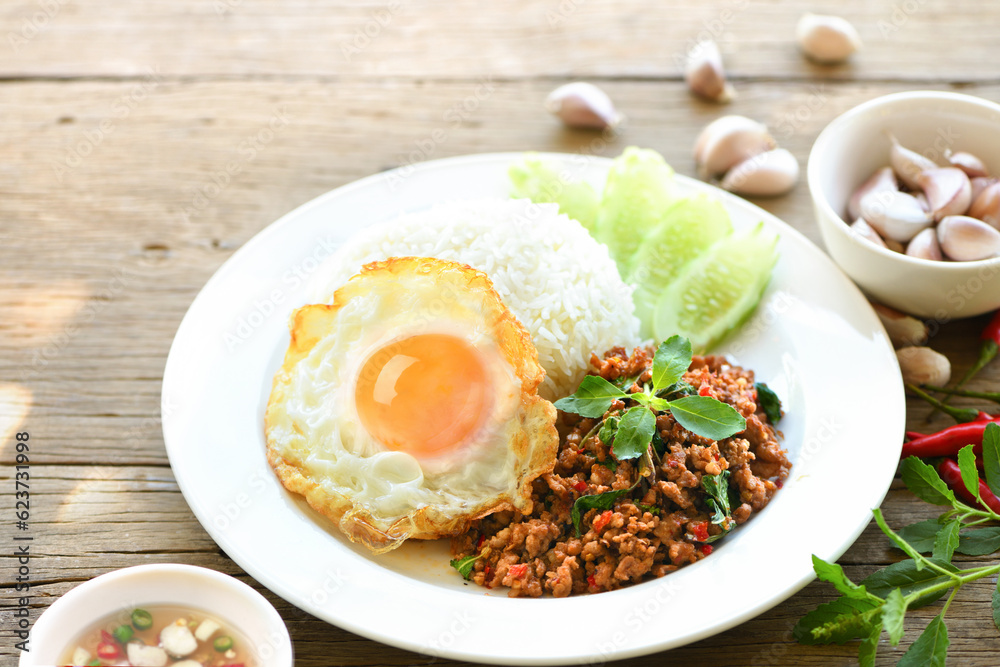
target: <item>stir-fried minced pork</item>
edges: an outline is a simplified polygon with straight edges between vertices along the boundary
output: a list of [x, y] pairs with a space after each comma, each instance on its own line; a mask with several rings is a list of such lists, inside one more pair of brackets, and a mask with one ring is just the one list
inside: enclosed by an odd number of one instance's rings
[[[477, 555], [468, 579], [486, 587], [508, 586], [511, 597], [552, 595], [557, 597], [606, 591], [664, 575], [711, 554], [713, 537], [725, 531], [725, 523], [714, 523], [701, 478], [728, 470], [731, 517], [737, 526], [767, 505], [792, 467], [757, 399], [753, 373], [715, 356], [695, 356], [683, 380], [701, 395], [710, 395], [733, 406], [747, 421], [746, 430], [719, 442], [695, 435], [679, 425], [668, 412], [657, 412], [653, 474], [639, 482], [638, 459], [617, 461], [593, 431], [599, 421], [560, 412], [561, 444], [554, 470], [534, 481], [532, 513], [504, 511], [485, 517], [464, 534], [452, 539], [452, 551], [458, 559]], [[647, 382], [651, 372], [652, 350], [637, 348], [630, 357], [623, 348], [613, 348], [601, 358], [592, 355], [593, 372], [614, 383]], [[581, 533], [578, 537], [570, 513], [577, 498], [634, 487], [605, 509], [590, 509], [581, 514]], [[607, 416], [625, 408], [623, 401], [615, 401]]]

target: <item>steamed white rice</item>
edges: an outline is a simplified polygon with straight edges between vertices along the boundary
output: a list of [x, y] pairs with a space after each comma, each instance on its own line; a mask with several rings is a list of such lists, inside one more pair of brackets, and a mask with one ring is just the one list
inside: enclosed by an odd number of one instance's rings
[[559, 213], [556, 204], [535, 204], [527, 200], [497, 200], [458, 201], [439, 205], [430, 210], [405, 216], [357, 234], [323, 264], [318, 272], [313, 295], [317, 302], [331, 303], [334, 291], [359, 271], [364, 264], [394, 256], [423, 256], [462, 262], [487, 273], [508, 308], [530, 332], [546, 377], [538, 393], [551, 401], [573, 392], [586, 372], [591, 352], [601, 353], [618, 344], [629, 350], [640, 342], [630, 288], [621, 279], [606, 247], [594, 240], [579, 223]]

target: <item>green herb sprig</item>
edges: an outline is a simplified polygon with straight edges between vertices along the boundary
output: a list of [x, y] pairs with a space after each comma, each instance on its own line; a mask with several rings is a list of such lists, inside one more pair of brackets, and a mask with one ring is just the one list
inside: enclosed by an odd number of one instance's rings
[[[858, 584], [853, 583], [838, 565], [813, 556], [813, 565], [818, 578], [833, 585], [842, 596], [807, 613], [794, 628], [793, 635], [802, 644], [844, 643], [860, 637], [859, 660], [861, 667], [874, 666], [879, 640], [884, 629], [894, 647], [904, 636], [904, 617], [908, 610], [927, 605], [948, 596], [939, 614], [930, 622], [897, 663], [900, 667], [945, 666], [949, 641], [944, 617], [959, 590], [968, 583], [1000, 574], [1000, 563], [961, 570], [950, 562], [955, 552], [979, 556], [1000, 550], [1000, 526], [983, 524], [1000, 522], [1000, 515], [986, 506], [971, 506], [959, 500], [934, 467], [915, 457], [909, 457], [901, 463], [902, 479], [912, 492], [926, 502], [950, 508], [936, 519], [909, 525], [897, 532], [889, 528], [879, 508], [872, 511], [880, 530], [909, 558], [877, 571]], [[990, 423], [983, 433], [983, 458], [986, 484], [996, 494], [1000, 494], [1000, 425]], [[980, 499], [979, 478], [973, 446], [969, 445], [959, 451], [958, 459], [963, 485], [972, 497]], [[992, 592], [992, 616], [994, 624], [1000, 630], [1000, 588], [999, 584]]]
[[705, 542], [708, 543], [716, 541], [732, 530], [736, 525], [731, 513], [731, 507], [729, 482], [730, 470], [725, 470], [717, 475], [704, 474], [702, 478], [702, 486], [707, 495], [706, 502], [714, 512], [711, 522], [722, 527], [723, 532], [709, 537]]
[[[685, 428], [697, 435], [715, 440], [722, 440], [746, 429], [746, 421], [733, 407], [710, 396], [689, 395], [689, 388], [681, 380], [691, 363], [692, 353], [690, 341], [676, 334], [662, 343], [656, 351], [653, 359], [651, 383], [638, 392], [629, 393], [598, 376], [586, 376], [574, 394], [556, 401], [555, 406], [562, 411], [574, 413], [589, 418], [602, 418], [616, 400], [634, 402], [614, 423], [607, 419], [598, 437], [604, 442], [612, 441], [612, 452], [618, 460], [637, 458], [647, 451], [655, 432], [655, 411], [667, 411]], [[665, 396], [678, 396], [670, 401]]]

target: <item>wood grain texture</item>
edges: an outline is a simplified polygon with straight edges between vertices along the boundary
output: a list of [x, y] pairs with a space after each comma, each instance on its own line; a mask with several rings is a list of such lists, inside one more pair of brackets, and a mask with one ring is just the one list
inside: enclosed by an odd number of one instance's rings
[[[196, 293], [234, 251], [273, 220], [323, 192], [384, 169], [439, 157], [496, 151], [547, 150], [613, 156], [630, 144], [656, 148], [681, 174], [694, 175], [690, 149], [699, 128], [723, 113], [740, 113], [766, 122], [803, 165], [818, 131], [840, 112], [880, 94], [919, 87], [967, 92], [1000, 100], [1000, 67], [995, 59], [1000, 10], [965, 0], [889, 0], [855, 5], [743, 0], [642, 4], [577, 0], [489, 3], [214, 0], [104, 4], [94, 1], [37, 0], [0, 7], [0, 116], [0, 397], [0, 486], [11, 488], [12, 433], [26, 429], [32, 433], [34, 616], [72, 586], [109, 570], [147, 562], [187, 562], [242, 577], [273, 601], [289, 625], [300, 666], [461, 664], [383, 646], [319, 621], [274, 596], [247, 577], [202, 530], [177, 488], [166, 458], [160, 424], [162, 372], [174, 332]], [[790, 629], [805, 612], [834, 595], [829, 585], [814, 582], [773, 609], [728, 631], [675, 651], [624, 661], [622, 665], [856, 665], [856, 646], [804, 647], [791, 640]], [[614, 136], [564, 130], [540, 108], [547, 93], [564, 80], [597, 79], [628, 119]], [[803, 61], [791, 40], [794, 22], [804, 10], [848, 12], [867, 45], [847, 66], [824, 68]], [[1000, 640], [988, 617], [991, 580], [965, 587], [949, 612], [952, 664], [994, 666]], [[680, 79], [679, 55], [705, 35], [718, 39], [739, 95], [724, 108], [692, 99]], [[957, 374], [972, 364], [982, 318], [934, 324], [931, 345], [951, 358]], [[839, 561], [856, 580], [901, 557], [871, 525]], [[802, 181], [789, 196], [756, 202], [819, 244], [807, 188]], [[896, 527], [935, 516], [935, 509], [914, 499], [897, 479], [881, 507]], [[0, 581], [0, 663], [13, 665], [16, 655], [8, 611], [18, 600], [6, 573]], [[941, 415], [925, 424], [926, 407], [910, 399], [908, 428], [930, 431], [950, 423]], [[938, 610], [930, 606], [907, 619], [908, 643]], [[971, 386], [1000, 390], [1000, 366], [993, 364]], [[893, 665], [902, 653], [883, 638], [878, 665]], [[13, 571], [11, 554], [0, 554], [5, 573]]]
[[[0, 15], [0, 33], [7, 51], [0, 68], [5, 76], [138, 76], [150, 69], [193, 77], [268, 76], [471, 78], [486, 75], [517, 79], [528, 77], [680, 78], [684, 54], [701, 38], [720, 42], [729, 72], [737, 82], [771, 78], [901, 80], [919, 82], [996, 80], [1000, 71], [995, 59], [985, 58], [1000, 36], [1000, 27], [985, 19], [982, 5], [971, 0], [881, 0], [850, 5], [850, 16], [866, 46], [850, 64], [834, 68], [811, 65], [800, 56], [794, 40], [795, 23], [804, 12], [845, 12], [840, 2], [722, 0], [710, 3], [685, 0], [645, 3], [581, 0], [520, 0], [496, 3], [396, 0], [278, 3], [265, 0], [193, 0], [117, 3], [111, 11], [98, 0], [38, 0], [9, 4]], [[961, 48], [945, 48], [949, 39], [961, 43]]]

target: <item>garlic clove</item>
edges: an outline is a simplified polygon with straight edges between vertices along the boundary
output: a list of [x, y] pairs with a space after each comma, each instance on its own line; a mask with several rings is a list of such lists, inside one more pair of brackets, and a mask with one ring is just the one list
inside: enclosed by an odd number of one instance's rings
[[887, 133], [892, 145], [890, 152], [890, 163], [899, 180], [912, 190], [921, 190], [917, 177], [925, 170], [937, 168], [937, 164], [917, 152], [901, 146], [893, 135]]
[[948, 258], [958, 261], [974, 261], [991, 258], [1000, 255], [1000, 231], [980, 220], [967, 216], [948, 216], [939, 223], [937, 229], [937, 236], [942, 251]]
[[974, 177], [970, 178], [971, 192], [971, 197], [973, 203], [988, 186], [998, 182], [1000, 182], [999, 178], [987, 176], [989, 177]]
[[909, 194], [897, 191], [871, 192], [861, 199], [861, 208], [864, 219], [884, 238], [906, 243], [932, 223], [932, 218], [915, 197]]
[[979, 219], [1000, 231], [1000, 182], [991, 183], [976, 196], [968, 210], [967, 215], [973, 218]]
[[824, 64], [836, 64], [844, 61], [863, 46], [860, 36], [851, 23], [842, 17], [807, 13], [800, 18], [796, 28], [796, 39], [803, 53], [812, 60]]
[[918, 175], [916, 180], [925, 194], [933, 218], [937, 221], [949, 215], [962, 215], [967, 211], [971, 202], [971, 186], [969, 178], [964, 171], [956, 167], [940, 167], [927, 170]]
[[850, 225], [851, 232], [860, 238], [875, 245], [883, 248], [887, 248], [885, 241], [863, 218], [858, 218], [855, 222]]
[[757, 196], [774, 196], [782, 194], [791, 189], [798, 180], [799, 168], [797, 160], [788, 150], [779, 148], [761, 153], [745, 160], [728, 171], [722, 179], [720, 184], [723, 189], [742, 195]]
[[560, 86], [551, 92], [545, 102], [545, 109], [555, 115], [567, 126], [573, 128], [601, 129], [614, 128], [622, 121], [622, 117], [616, 110], [611, 100], [605, 92], [592, 84], [584, 82], [574, 82]]
[[927, 347], [907, 346], [896, 351], [897, 358], [904, 381], [909, 384], [943, 386], [949, 382], [951, 375], [951, 368], [949, 360], [943, 355]]
[[885, 239], [886, 247], [890, 250], [901, 254], [905, 254], [905, 246], [900, 242], [890, 238]]
[[726, 80], [721, 54], [716, 43], [711, 40], [704, 40], [694, 45], [688, 54], [685, 71], [685, 79], [691, 91], [697, 95], [706, 99], [717, 102], [728, 102], [734, 97], [734, 89]]
[[936, 261], [941, 261], [943, 258], [940, 246], [936, 235], [936, 231], [932, 228], [928, 228], [919, 232], [906, 246], [905, 254], [912, 257]]
[[904, 313], [881, 304], [873, 303], [872, 306], [878, 316], [892, 343], [896, 347], [912, 346], [919, 345], [927, 341], [929, 334], [928, 327], [924, 322]]
[[699, 173], [702, 178], [714, 177], [727, 172], [733, 167], [749, 158], [774, 148], [776, 143], [764, 124], [743, 116], [727, 115], [717, 119], [705, 127], [699, 135], [695, 143], [694, 154], [696, 162], [699, 166]]
[[970, 178], [979, 177], [989, 177], [989, 171], [986, 167], [983, 161], [973, 154], [962, 151], [952, 153], [950, 152], [946, 153], [946, 158], [951, 165], [960, 169]]
[[863, 197], [870, 192], [891, 191], [898, 190], [898, 183], [895, 175], [891, 167], [884, 167], [878, 170], [856, 189], [849, 200], [848, 205], [848, 215], [850, 219], [856, 219], [861, 217], [860, 202]]

